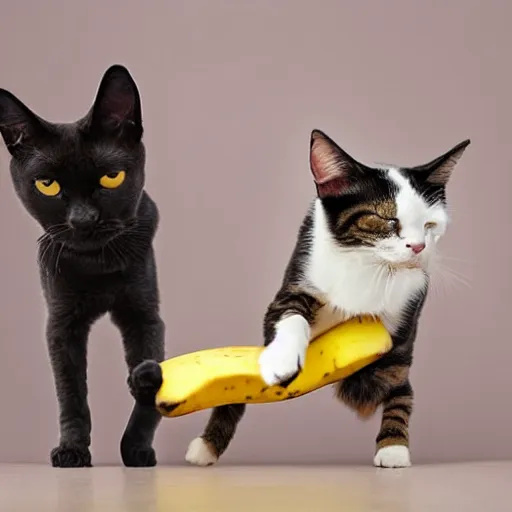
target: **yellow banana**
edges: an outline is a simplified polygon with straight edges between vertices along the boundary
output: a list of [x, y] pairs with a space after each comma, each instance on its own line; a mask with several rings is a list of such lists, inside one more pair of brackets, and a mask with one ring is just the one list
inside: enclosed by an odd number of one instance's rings
[[155, 397], [156, 406], [162, 415], [169, 417], [181, 416], [217, 406], [238, 403], [266, 403], [280, 401], [301, 396], [332, 383], [339, 381], [374, 361], [391, 349], [392, 344], [390, 335], [380, 321], [365, 317], [353, 319], [337, 326], [313, 340], [308, 347], [303, 371], [298, 376], [290, 385], [285, 388], [279, 385], [268, 387], [260, 376], [258, 359], [264, 347], [250, 346], [239, 346], [208, 349], [183, 355], [169, 359], [160, 363], [163, 381]]

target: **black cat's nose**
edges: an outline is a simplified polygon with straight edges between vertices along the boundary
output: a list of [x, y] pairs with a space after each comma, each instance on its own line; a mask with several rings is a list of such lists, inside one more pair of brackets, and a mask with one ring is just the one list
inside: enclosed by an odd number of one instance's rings
[[70, 226], [76, 229], [87, 229], [92, 227], [98, 222], [99, 214], [97, 210], [89, 206], [79, 204], [81, 205], [75, 205], [71, 207], [69, 212], [68, 219]]

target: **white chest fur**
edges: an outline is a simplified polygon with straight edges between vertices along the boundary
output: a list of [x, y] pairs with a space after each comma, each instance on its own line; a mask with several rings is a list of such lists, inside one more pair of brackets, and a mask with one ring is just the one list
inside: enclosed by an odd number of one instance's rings
[[320, 311], [312, 331], [313, 337], [342, 321], [355, 316], [366, 314], [378, 316], [392, 333], [399, 325], [403, 311], [408, 301], [426, 285], [426, 277], [421, 269], [402, 269], [391, 273], [387, 268], [376, 263], [371, 254], [362, 250], [350, 250], [342, 249], [333, 240], [329, 232], [323, 210], [318, 205], [315, 209], [312, 252], [305, 274], [308, 285], [319, 291], [327, 301], [327, 305]]

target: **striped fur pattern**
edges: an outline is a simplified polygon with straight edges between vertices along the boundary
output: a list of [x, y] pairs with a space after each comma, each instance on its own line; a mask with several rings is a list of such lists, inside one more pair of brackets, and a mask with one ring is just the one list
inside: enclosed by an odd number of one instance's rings
[[[337, 324], [358, 315], [369, 314], [380, 318], [392, 334], [393, 348], [386, 356], [335, 385], [336, 396], [362, 418], [371, 417], [380, 406], [382, 410], [381, 427], [376, 439], [375, 465], [385, 467], [404, 467], [410, 465], [409, 442], [409, 422], [412, 410], [413, 392], [409, 376], [419, 319], [427, 294], [431, 268], [437, 242], [444, 235], [448, 223], [445, 190], [453, 169], [470, 141], [464, 141], [438, 158], [424, 165], [408, 168], [367, 166], [355, 160], [324, 133], [316, 130], [311, 135], [310, 162], [317, 193], [300, 228], [296, 244], [279, 289], [264, 316], [264, 349], [260, 361], [261, 375], [268, 385], [286, 385], [301, 371], [307, 346], [313, 338]], [[245, 411], [245, 404], [215, 408], [203, 434], [191, 443], [186, 458], [191, 464], [212, 465], [227, 448]]]

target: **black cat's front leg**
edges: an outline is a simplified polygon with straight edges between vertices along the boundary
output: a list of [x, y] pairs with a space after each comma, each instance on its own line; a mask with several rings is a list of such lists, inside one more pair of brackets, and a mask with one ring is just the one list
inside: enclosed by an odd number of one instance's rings
[[51, 462], [53, 467], [91, 467], [90, 445], [91, 419], [87, 399], [87, 340], [92, 319], [79, 317], [68, 311], [57, 314], [50, 312], [47, 328], [47, 338], [49, 354], [53, 372], [59, 407], [60, 439], [59, 445], [51, 451]]
[[[112, 319], [119, 328], [122, 334], [126, 361], [130, 373], [140, 363], [148, 359], [159, 362], [164, 359], [164, 338], [165, 326], [157, 311], [149, 311], [139, 310], [144, 305], [141, 301], [139, 308], [134, 309], [135, 305], [128, 300], [115, 307], [112, 312]], [[156, 465], [156, 457], [152, 444], [156, 430], [161, 420], [161, 415], [153, 405], [143, 404], [136, 402], [133, 409], [121, 441], [121, 454], [124, 465], [130, 467], [147, 467]]]

